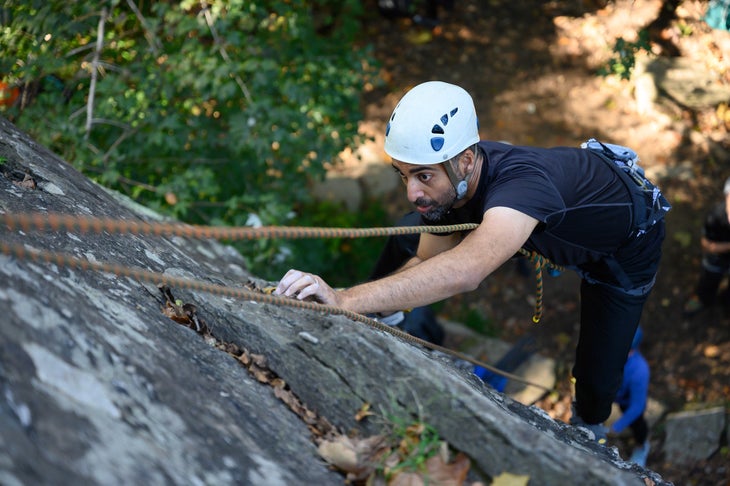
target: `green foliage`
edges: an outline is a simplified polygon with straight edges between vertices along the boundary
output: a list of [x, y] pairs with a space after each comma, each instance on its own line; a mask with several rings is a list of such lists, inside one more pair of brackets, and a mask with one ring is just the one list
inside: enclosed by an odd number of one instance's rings
[[630, 79], [632, 71], [635, 65], [636, 58], [636, 54], [643, 50], [651, 54], [651, 48], [648, 31], [644, 29], [638, 32], [638, 38], [636, 42], [627, 42], [621, 37], [616, 40], [613, 49], [613, 55], [606, 65], [598, 71], [601, 76], [617, 75], [624, 79]]
[[[375, 64], [368, 47], [356, 45], [361, 1], [311, 0], [294, 2], [279, 0], [221, 0], [168, 2], [118, 1], [7, 0], [0, 9], [0, 77], [23, 90], [18, 102], [0, 112], [29, 134], [93, 178], [154, 209], [191, 223], [242, 225], [254, 218], [265, 224], [283, 224], [294, 207], [310, 201], [307, 181], [324, 176], [325, 163], [335, 163], [339, 152], [358, 141], [360, 87], [372, 80]], [[272, 250], [263, 241], [253, 256]]]
[[[292, 266], [290, 262], [295, 262], [296, 266], [322, 276], [330, 285], [340, 287], [349, 286], [366, 280], [380, 253], [385, 242], [384, 238], [372, 237], [370, 238], [337, 238], [295, 239], [281, 242], [276, 246], [265, 248], [258, 248], [258, 253], [250, 249], [242, 249], [243, 255], [254, 255], [247, 263], [253, 269], [255, 274], [269, 280], [278, 279]], [[335, 227], [342, 228], [383, 226], [388, 219], [384, 207], [375, 200], [366, 205], [365, 209], [357, 213], [348, 212], [341, 204], [329, 202], [315, 202], [304, 204], [297, 209], [298, 216], [292, 218], [287, 224], [294, 226], [317, 227]], [[251, 245], [247, 242], [240, 245]]]
[[426, 472], [426, 460], [439, 454], [444, 443], [434, 427], [422, 421], [408, 422], [396, 418], [391, 420], [390, 429], [385, 433], [397, 457], [395, 461], [391, 456], [387, 459], [393, 464], [381, 464], [376, 469], [388, 480], [397, 474], [406, 472], [421, 473]]
[[456, 315], [452, 318], [459, 322], [461, 322], [469, 328], [483, 335], [495, 337], [499, 335], [499, 328], [484, 312], [481, 308], [470, 306], [466, 308], [463, 307], [457, 310]]

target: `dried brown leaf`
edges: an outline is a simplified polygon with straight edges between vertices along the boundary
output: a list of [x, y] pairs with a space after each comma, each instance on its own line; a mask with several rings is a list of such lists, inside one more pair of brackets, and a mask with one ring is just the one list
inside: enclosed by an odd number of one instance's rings
[[[432, 457], [426, 461], [429, 478], [432, 482], [429, 484], [438, 484], [444, 486], [457, 486], [463, 484], [465, 480], [471, 464], [469, 459], [464, 453], [458, 453], [451, 462], [447, 462], [442, 454]], [[448, 453], [445, 458], [448, 459]]]
[[339, 436], [333, 440], [325, 441], [320, 444], [318, 448], [318, 453], [324, 460], [342, 471], [350, 473], [358, 473], [362, 471], [362, 467], [359, 463], [355, 446], [347, 436]]
[[366, 402], [361, 406], [360, 410], [356, 413], [355, 418], [358, 422], [369, 416], [373, 415], [374, 413], [370, 410], [371, 404]]
[[24, 177], [23, 181], [19, 182], [15, 182], [15, 184], [23, 188], [28, 189], [36, 189], [37, 187], [35, 180], [28, 174], [27, 173]]
[[492, 486], [527, 486], [530, 480], [530, 476], [524, 475], [518, 475], [507, 472], [502, 472], [499, 476], [495, 477], [493, 483], [492, 481]]
[[374, 472], [374, 465], [381, 456], [390, 451], [384, 436], [378, 435], [365, 438], [352, 438], [343, 435], [339, 435], [333, 439], [322, 442], [318, 449], [320, 456], [330, 464], [351, 475], [351, 480], [364, 479]]
[[262, 383], [269, 383], [270, 379], [270, 375], [267, 370], [252, 365], [249, 368], [250, 373], [254, 376], [255, 379]]
[[250, 365], [252, 361], [248, 352], [244, 350], [241, 354], [238, 358], [238, 359], [243, 365], [247, 367], [250, 366]]
[[266, 368], [266, 360], [264, 355], [258, 354], [250, 354], [253, 364], [254, 364], [262, 368]]
[[182, 307], [167, 301], [165, 306], [162, 310], [163, 315], [164, 315], [176, 322], [181, 324], [188, 325], [192, 322], [189, 317], [183, 310]]
[[[413, 472], [402, 472], [397, 474], [388, 482], [388, 486], [425, 486], [426, 483], [424, 479], [421, 474]], [[428, 485], [434, 485], [439, 484], [434, 482], [429, 478]]]
[[286, 386], [286, 382], [282, 379], [277, 377], [272, 380], [270, 384], [271, 384], [271, 386], [277, 389], [284, 389]]

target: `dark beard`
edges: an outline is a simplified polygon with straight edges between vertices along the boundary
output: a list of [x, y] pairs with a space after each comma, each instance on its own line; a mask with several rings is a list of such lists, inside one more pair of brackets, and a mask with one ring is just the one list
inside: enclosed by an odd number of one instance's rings
[[417, 199], [414, 204], [417, 206], [433, 206], [430, 210], [422, 214], [422, 219], [430, 224], [434, 224], [447, 215], [451, 210], [456, 200], [456, 193], [453, 186], [446, 195], [443, 202], [424, 198]]

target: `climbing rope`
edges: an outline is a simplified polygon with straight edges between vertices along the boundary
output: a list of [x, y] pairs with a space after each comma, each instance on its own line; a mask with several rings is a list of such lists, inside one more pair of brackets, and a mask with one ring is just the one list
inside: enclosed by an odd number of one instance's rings
[[[75, 231], [82, 233], [101, 233], [191, 237], [225, 240], [252, 240], [266, 238], [296, 239], [301, 238], [372, 237], [427, 233], [446, 233], [472, 230], [479, 226], [473, 223], [439, 226], [415, 226], [363, 228], [290, 227], [280, 226], [246, 227], [215, 227], [162, 222], [144, 222], [54, 213], [0, 213], [0, 223], [4, 223], [10, 230], [30, 231], [34, 230]], [[357, 313], [331, 306], [245, 290], [238, 288], [215, 285], [189, 279], [183, 279], [115, 264], [92, 262], [61, 253], [29, 249], [19, 245], [13, 245], [2, 242], [0, 248], [1, 252], [22, 259], [41, 260], [59, 265], [100, 271], [156, 283], [279, 305], [305, 308], [342, 315], [431, 349], [446, 353], [518, 382], [548, 390], [544, 387], [503, 371], [456, 351], [436, 345]], [[545, 267], [557, 270], [563, 270], [539, 254], [521, 248], [518, 252], [533, 263], [536, 274], [537, 292], [533, 322], [537, 323], [541, 319], [543, 310], [543, 271]]]
[[198, 280], [176, 277], [122, 265], [85, 260], [64, 253], [33, 249], [24, 246], [0, 242], [0, 252], [17, 258], [56, 264], [57, 266], [111, 273], [121, 277], [128, 277], [136, 280], [185, 289], [201, 291], [217, 295], [264, 303], [312, 310], [320, 312], [344, 316], [413, 343], [454, 356], [475, 365], [480, 366], [514, 381], [549, 391], [550, 389], [542, 385], [530, 382], [519, 376], [501, 370], [462, 353], [421, 339], [363, 315], [348, 310], [311, 301], [304, 301], [246, 289], [207, 283]]
[[52, 213], [16, 213], [14, 214], [0, 214], [0, 222], [4, 222], [10, 230], [19, 229], [26, 231], [36, 230], [71, 231], [100, 233], [148, 235], [163, 236], [180, 236], [234, 241], [239, 240], [271, 239], [342, 238], [375, 237], [421, 233], [444, 233], [474, 230], [479, 225], [471, 223], [443, 226], [425, 226], [361, 228], [295, 227], [291, 226], [231, 227], [204, 226], [162, 222], [143, 222]]
[[[0, 222], [4, 222], [10, 230], [19, 229], [26, 231], [36, 230], [71, 231], [101, 233], [167, 236], [178, 236], [236, 241], [241, 240], [269, 239], [342, 238], [375, 237], [411, 234], [432, 233], [446, 233], [473, 230], [479, 226], [474, 223], [437, 226], [411, 226], [368, 228], [290, 227], [282, 226], [242, 227], [220, 227], [161, 222], [142, 222], [117, 219], [55, 213], [7, 213], [0, 215]], [[538, 323], [543, 315], [543, 269], [547, 267], [554, 270], [563, 271], [562, 267], [554, 264], [536, 252], [531, 252], [521, 248], [518, 252], [533, 263], [536, 276], [536, 300], [532, 321]]]
[[530, 252], [521, 247], [520, 253], [526, 257], [533, 263], [536, 277], [536, 294], [535, 311], [532, 318], [534, 323], [538, 323], [542, 317], [543, 307], [543, 269], [547, 268], [551, 270], [562, 272], [564, 268], [553, 263], [537, 252]]

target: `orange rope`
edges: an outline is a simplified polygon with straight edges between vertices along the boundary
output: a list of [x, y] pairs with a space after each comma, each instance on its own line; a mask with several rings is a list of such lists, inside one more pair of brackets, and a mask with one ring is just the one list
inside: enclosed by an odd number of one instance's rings
[[[54, 231], [64, 230], [85, 233], [99, 233], [128, 234], [164, 236], [178, 236], [227, 240], [247, 240], [280, 238], [285, 239], [310, 238], [328, 238], [345, 237], [349, 238], [386, 236], [422, 233], [442, 233], [474, 230], [479, 224], [472, 223], [438, 226], [416, 226], [365, 228], [289, 227], [285, 226], [243, 227], [222, 227], [191, 225], [176, 223], [130, 221], [112, 218], [104, 218], [56, 213], [7, 213], [0, 215], [0, 222], [4, 222], [10, 230], [21, 229], [25, 231], [50, 229]], [[521, 248], [520, 253], [528, 258], [534, 264], [537, 283], [535, 310], [532, 319], [535, 323], [540, 321], [543, 311], [543, 270], [545, 266], [563, 271], [562, 267], [555, 265], [541, 255]]]
[[94, 262], [82, 259], [63, 253], [29, 249], [21, 245], [16, 245], [0, 242], [0, 252], [22, 259], [47, 262], [60, 266], [111, 273], [116, 275], [173, 287], [201, 291], [213, 294], [265, 303], [313, 310], [326, 313], [341, 315], [422, 346], [449, 354], [520, 383], [550, 391], [547, 387], [527, 381], [521, 377], [505, 372], [457, 351], [434, 344], [384, 324], [361, 314], [337, 307], [275, 295], [251, 291], [246, 289], [212, 284], [196, 280], [181, 278], [117, 264]]
[[107, 232], [117, 234], [145, 234], [159, 236], [179, 236], [225, 240], [246, 240], [279, 238], [286, 239], [309, 238], [328, 238], [345, 237], [350, 238], [387, 236], [420, 233], [442, 233], [474, 230], [478, 225], [473, 223], [443, 226], [423, 226], [363, 228], [290, 227], [284, 226], [242, 227], [224, 227], [189, 225], [177, 223], [155, 222], [154, 223], [53, 213], [12, 213], [0, 214], [0, 221], [12, 230], [21, 229], [25, 231], [50, 229], [54, 231], [64, 230], [85, 233], [98, 233]]

